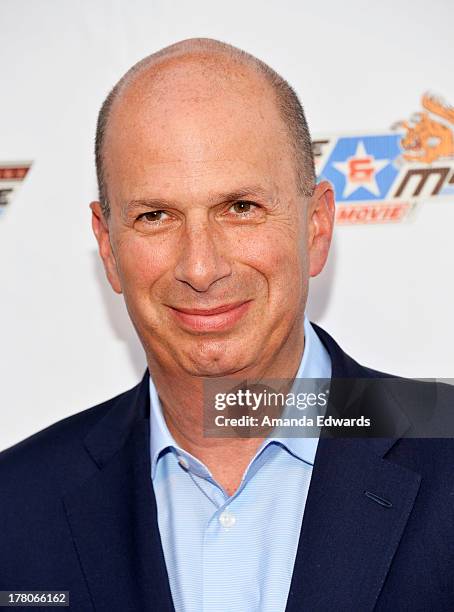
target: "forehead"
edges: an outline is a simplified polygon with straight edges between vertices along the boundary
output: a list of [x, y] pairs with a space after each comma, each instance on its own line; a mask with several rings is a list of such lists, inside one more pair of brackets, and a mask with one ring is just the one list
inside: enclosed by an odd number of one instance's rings
[[278, 181], [281, 173], [288, 174], [289, 168], [293, 168], [293, 161], [286, 128], [277, 109], [273, 91], [267, 82], [248, 67], [222, 60], [205, 64], [188, 57], [184, 60], [170, 60], [158, 69], [152, 68], [134, 77], [113, 103], [104, 144], [104, 161], [109, 190], [124, 187], [128, 181], [138, 187], [144, 180], [156, 182], [190, 180], [199, 174], [199, 180], [206, 176], [211, 184], [219, 180], [229, 183], [229, 176], [238, 172], [248, 174], [251, 181], [257, 182], [261, 175]]

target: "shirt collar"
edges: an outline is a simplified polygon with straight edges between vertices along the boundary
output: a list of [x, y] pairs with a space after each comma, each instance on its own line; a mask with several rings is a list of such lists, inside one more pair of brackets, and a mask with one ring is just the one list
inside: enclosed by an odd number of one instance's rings
[[[170, 449], [184, 459], [193, 471], [202, 475], [207, 475], [207, 469], [200, 461], [179, 447], [170, 432], [164, 418], [161, 405], [157, 391], [151, 376], [149, 380], [150, 402], [150, 446], [152, 479], [154, 478], [157, 460], [163, 451]], [[331, 379], [331, 361], [329, 355], [306, 316], [304, 320], [305, 343], [302, 357], [295, 379], [314, 378]], [[253, 462], [258, 455], [271, 443], [282, 445], [292, 454], [313, 466], [318, 442], [318, 438], [306, 438], [302, 437], [288, 438], [280, 437], [278, 438], [266, 438], [261, 445], [249, 465]]]
[[152, 465], [152, 478], [154, 478], [156, 468], [156, 464], [160, 454], [167, 448], [176, 448], [176, 443], [168, 428], [163, 415], [161, 405], [157, 391], [151, 376], [149, 378], [150, 402], [150, 449]]
[[[306, 315], [304, 321], [305, 344], [302, 358], [296, 375], [295, 380], [312, 378], [319, 379], [330, 380], [332, 372], [331, 359], [326, 349], [316, 333]], [[282, 445], [292, 454], [313, 466], [314, 462], [319, 438], [305, 437], [275, 437], [265, 439], [258, 451], [259, 452], [271, 443], [277, 443]]]

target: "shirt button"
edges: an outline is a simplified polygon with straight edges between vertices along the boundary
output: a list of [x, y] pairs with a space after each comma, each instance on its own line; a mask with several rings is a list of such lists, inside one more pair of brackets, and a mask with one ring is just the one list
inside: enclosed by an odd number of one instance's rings
[[223, 527], [229, 528], [234, 526], [236, 522], [236, 518], [234, 514], [233, 514], [227, 510], [226, 510], [221, 513], [219, 517], [219, 521]]
[[187, 470], [189, 466], [188, 462], [183, 456], [179, 456], [178, 459], [179, 464], [185, 469]]

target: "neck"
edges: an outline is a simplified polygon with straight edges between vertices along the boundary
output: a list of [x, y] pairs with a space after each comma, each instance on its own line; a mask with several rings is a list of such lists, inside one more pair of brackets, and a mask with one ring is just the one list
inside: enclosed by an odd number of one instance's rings
[[[230, 496], [236, 490], [247, 466], [265, 437], [227, 437], [223, 438], [207, 437], [204, 433], [204, 377], [190, 375], [180, 368], [171, 369], [164, 367], [151, 356], [148, 360], [148, 367], [159, 395], [164, 417], [169, 431], [178, 445], [205, 464], [213, 476]], [[285, 344], [269, 363], [262, 363], [238, 373], [235, 377], [240, 380], [255, 379], [294, 380], [304, 351], [304, 331], [301, 325], [301, 334], [291, 333]]]

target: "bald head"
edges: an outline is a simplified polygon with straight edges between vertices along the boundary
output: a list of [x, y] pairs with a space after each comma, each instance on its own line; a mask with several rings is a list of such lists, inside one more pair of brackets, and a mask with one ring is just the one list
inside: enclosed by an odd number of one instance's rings
[[[208, 104], [232, 89], [242, 91], [243, 105], [249, 91], [252, 105], [256, 99], [272, 105], [277, 112], [288, 146], [288, 152], [293, 158], [298, 189], [303, 196], [311, 196], [315, 185], [315, 171], [310, 136], [303, 110], [296, 94], [287, 82], [264, 62], [233, 46], [211, 39], [189, 39], [167, 47], [145, 58], [133, 66], [113, 88], [102, 105], [98, 118], [95, 149], [99, 196], [104, 215], [108, 218], [110, 211], [108, 192], [108, 174], [105, 161], [108, 136], [112, 115], [121, 113], [124, 106], [146, 104], [151, 97], [157, 102], [163, 99], [163, 113], [169, 99], [162, 93], [171, 91], [174, 98], [198, 100], [203, 99]], [[185, 120], [191, 121], [189, 113]]]

